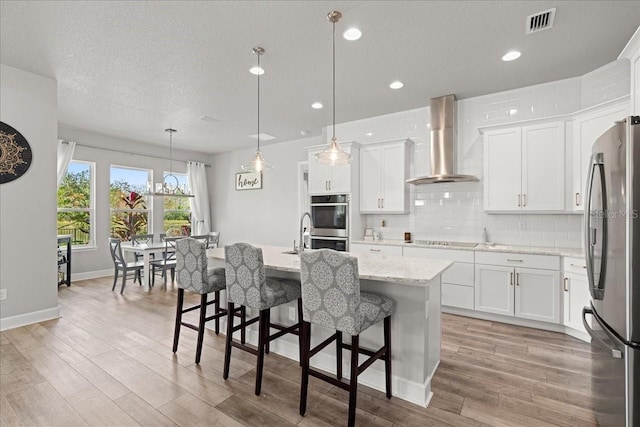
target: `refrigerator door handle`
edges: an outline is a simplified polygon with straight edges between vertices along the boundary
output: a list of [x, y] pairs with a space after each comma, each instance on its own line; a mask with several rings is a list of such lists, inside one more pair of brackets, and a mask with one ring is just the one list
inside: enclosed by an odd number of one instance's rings
[[591, 157], [589, 170], [585, 192], [584, 208], [585, 244], [585, 253], [587, 276], [592, 295], [597, 299], [601, 299], [603, 290], [601, 284], [606, 263], [606, 258], [603, 258], [600, 268], [600, 277], [598, 283], [595, 283], [594, 270], [594, 248], [596, 244], [596, 239], [597, 229], [591, 227], [591, 207], [593, 187], [593, 180], [596, 168], [598, 168], [601, 184], [603, 211], [601, 236], [602, 242], [602, 253], [606, 252], [607, 215], [606, 198], [606, 190], [604, 184], [604, 158], [603, 153], [593, 153]]
[[[623, 353], [619, 349], [613, 348], [606, 344], [592, 329], [587, 322], [586, 315], [589, 314], [600, 324], [600, 322], [596, 316], [594, 315], [593, 310], [589, 307], [584, 307], [582, 313], [582, 319], [584, 327], [587, 332], [593, 339], [597, 341], [603, 346], [611, 352], [611, 356], [616, 359], [623, 359]], [[607, 335], [611, 335], [610, 334], [603, 325], [599, 325], [603, 328], [603, 330]]]

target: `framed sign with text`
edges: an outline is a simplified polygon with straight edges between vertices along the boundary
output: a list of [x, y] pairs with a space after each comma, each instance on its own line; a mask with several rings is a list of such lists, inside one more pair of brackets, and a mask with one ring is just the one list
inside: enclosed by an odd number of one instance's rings
[[244, 173], [236, 173], [236, 181], [235, 179], [236, 190], [251, 190], [262, 189], [262, 173], [258, 172], [246, 172]]

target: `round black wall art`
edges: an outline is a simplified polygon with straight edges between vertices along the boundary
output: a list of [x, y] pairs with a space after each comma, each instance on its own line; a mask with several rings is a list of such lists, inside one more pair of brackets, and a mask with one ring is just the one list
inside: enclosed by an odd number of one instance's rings
[[32, 151], [26, 139], [17, 130], [3, 122], [0, 121], [0, 184], [8, 183], [20, 177], [27, 172], [32, 162]]

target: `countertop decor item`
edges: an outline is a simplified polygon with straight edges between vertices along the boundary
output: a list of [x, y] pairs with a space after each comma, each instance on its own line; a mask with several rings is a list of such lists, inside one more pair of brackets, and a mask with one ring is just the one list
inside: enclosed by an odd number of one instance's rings
[[257, 55], [258, 63], [255, 73], [257, 76], [257, 134], [256, 136], [258, 141], [257, 145], [257, 149], [253, 157], [249, 163], [245, 163], [241, 165], [241, 169], [245, 172], [254, 172], [259, 174], [266, 171], [273, 170], [273, 166], [265, 161], [260, 150], [260, 139], [261, 135], [260, 130], [260, 75], [264, 73], [264, 71], [260, 66], [260, 57], [264, 54], [265, 50], [264, 48], [258, 46], [253, 48], [253, 52]]
[[333, 30], [333, 81], [332, 85], [333, 93], [333, 110], [332, 133], [332, 138], [328, 148], [325, 150], [315, 155], [315, 160], [322, 164], [332, 166], [339, 166], [346, 165], [351, 163], [351, 155], [342, 149], [337, 141], [335, 134], [335, 86], [336, 88], [335, 79], [335, 25], [343, 15], [338, 11], [332, 11], [327, 15], [327, 19], [332, 22]]
[[32, 153], [31, 148], [27, 141], [22, 134], [15, 129], [4, 122], [0, 122], [0, 184], [4, 184], [19, 178], [27, 172], [32, 162]]

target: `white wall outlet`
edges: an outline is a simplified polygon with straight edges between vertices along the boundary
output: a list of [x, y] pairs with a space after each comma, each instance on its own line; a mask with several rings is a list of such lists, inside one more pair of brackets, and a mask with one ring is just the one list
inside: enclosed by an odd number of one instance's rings
[[521, 220], [518, 224], [518, 229], [521, 231], [525, 231], [526, 229], [526, 222], [522, 221]]
[[289, 310], [289, 320], [294, 321], [296, 321], [296, 309], [292, 307], [290, 307]]
[[7, 298], [7, 289], [0, 289], [0, 300], [6, 300]]

